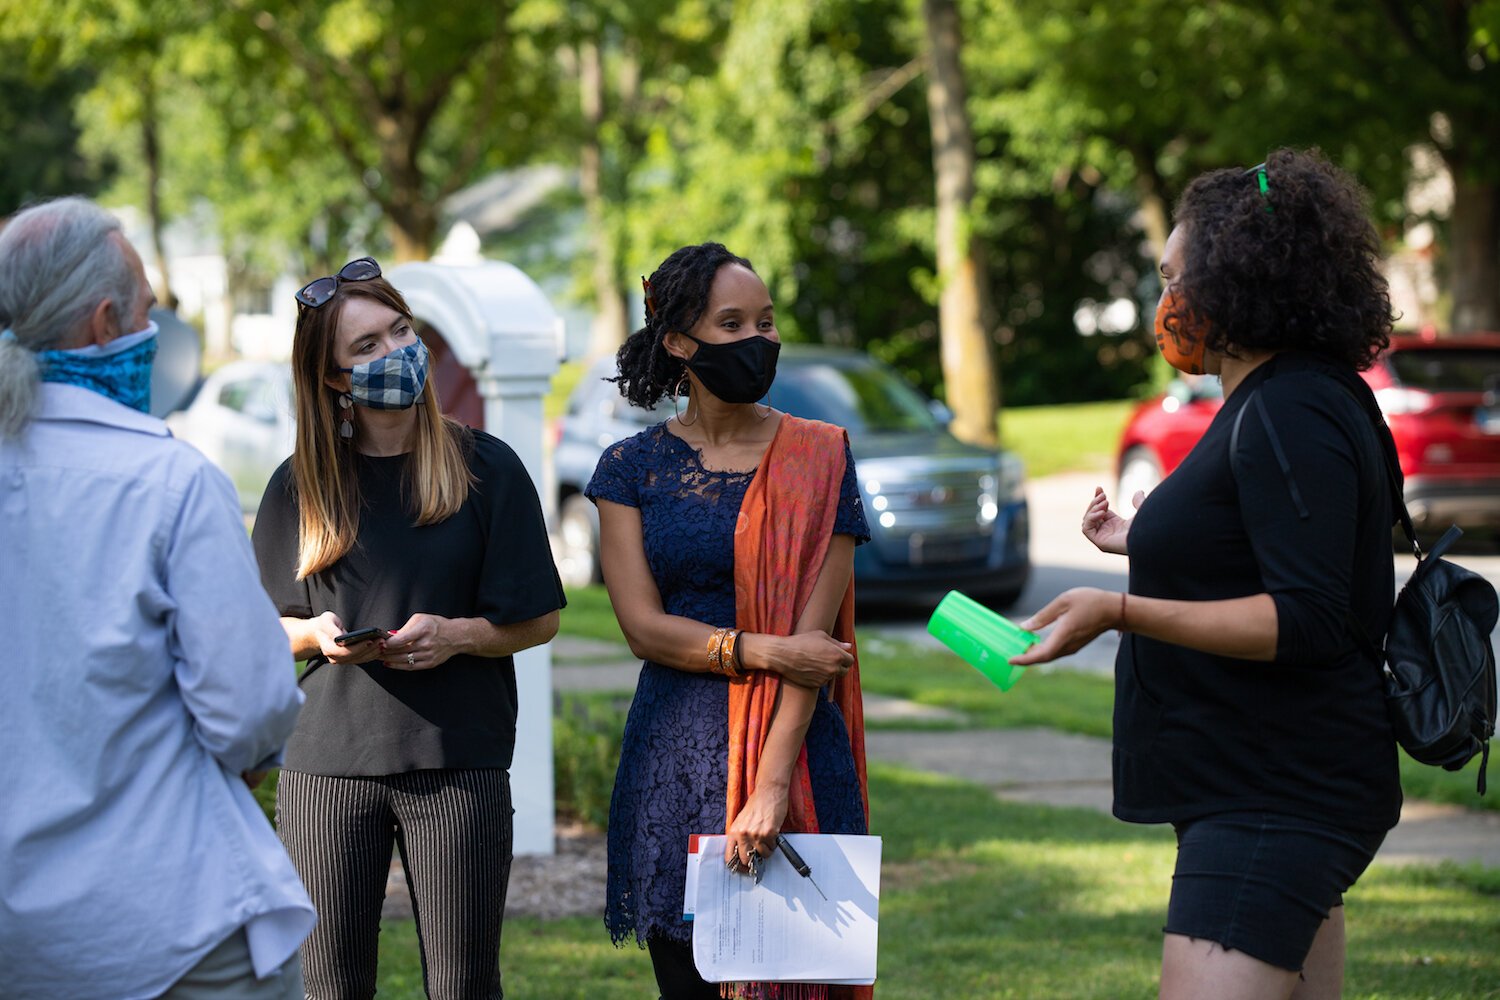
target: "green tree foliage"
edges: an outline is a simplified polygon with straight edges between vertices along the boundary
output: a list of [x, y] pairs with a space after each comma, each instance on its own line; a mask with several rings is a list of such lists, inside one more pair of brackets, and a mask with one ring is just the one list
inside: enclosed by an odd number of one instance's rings
[[0, 219], [31, 202], [52, 196], [95, 192], [109, 177], [109, 164], [89, 160], [78, 147], [81, 130], [74, 111], [78, 96], [90, 86], [90, 78], [82, 71], [35, 71], [28, 64], [25, 48], [16, 41], [0, 45], [0, 135], [5, 136], [5, 154], [0, 159]]
[[172, 86], [170, 63], [162, 58], [169, 44], [190, 25], [190, 6], [171, 0], [151, 4], [142, 0], [60, 0], [52, 4], [30, 4], [22, 0], [4, 0], [0, 7], [0, 37], [29, 46], [33, 63], [48, 73], [86, 70], [97, 72], [95, 83], [83, 100], [107, 107], [102, 116], [110, 131], [110, 139], [100, 144], [104, 159], [114, 158], [122, 149], [129, 149], [142, 167], [142, 203], [149, 219], [161, 282], [160, 298], [171, 307], [176, 305], [163, 246], [165, 214], [161, 204], [162, 113], [161, 96]]
[[651, 265], [631, 258], [631, 200], [637, 173], [647, 161], [647, 145], [663, 119], [670, 118], [690, 82], [715, 71], [734, 4], [725, 0], [524, 0], [512, 21], [517, 31], [533, 32], [538, 45], [556, 50], [560, 100], [537, 131], [547, 137], [547, 146], [537, 154], [578, 167], [579, 185], [590, 243], [574, 262], [580, 300], [590, 301], [596, 312], [591, 351], [596, 354], [615, 350], [630, 330], [627, 303], [634, 276]]
[[320, 6], [291, 0], [231, 0], [222, 22], [225, 33], [251, 55], [242, 66], [252, 83], [281, 105], [320, 119], [331, 146], [381, 210], [398, 260], [429, 257], [437, 237], [442, 200], [485, 170], [524, 162], [535, 148], [534, 122], [555, 99], [549, 54], [538, 50], [529, 36], [511, 31], [509, 5], [488, 0], [459, 0], [434, 6], [398, 3], [394, 0], [344, 0]]
[[1500, 0], [1383, 0], [1375, 6], [1384, 19], [1369, 30], [1358, 30], [1371, 19], [1366, 6], [1347, 0], [1316, 6], [1309, 1], [1309, 17], [1323, 16], [1327, 34], [1367, 72], [1397, 76], [1394, 86], [1379, 89], [1372, 99], [1382, 114], [1420, 114], [1427, 128], [1426, 136], [1441, 154], [1452, 176], [1454, 198], [1445, 236], [1447, 281], [1453, 302], [1451, 322], [1455, 330], [1500, 329], [1500, 119], [1495, 110], [1500, 93]]
[[[787, 336], [865, 348], [941, 394], [933, 166], [921, 0], [459, 0], [435, 7], [380, 0], [231, 0], [216, 6], [181, 0], [0, 0], [0, 54], [14, 84], [0, 99], [0, 117], [36, 100], [72, 104], [85, 135], [70, 153], [10, 157], [1, 174], [16, 193], [91, 186], [88, 174], [118, 163], [115, 196], [151, 208], [155, 224], [209, 206], [238, 280], [260, 281], [285, 269], [328, 274], [354, 246], [411, 258], [434, 248], [446, 195], [491, 170], [547, 162], [578, 171], [580, 193], [554, 216], [545, 241], [570, 258], [581, 294], [601, 315], [599, 350], [619, 341], [636, 278], [680, 244], [718, 238], [753, 259], [771, 286]], [[1457, 316], [1474, 325], [1500, 307], [1500, 116], [1492, 112], [1500, 47], [1500, 0], [1121, 0], [958, 0], [976, 163], [974, 200], [964, 221], [989, 265], [993, 339], [1009, 404], [1123, 396], [1153, 369], [1154, 261], [1182, 186], [1202, 169], [1257, 162], [1276, 145], [1319, 145], [1374, 190], [1376, 214], [1394, 236], [1408, 222], [1402, 198], [1412, 143], [1432, 144], [1455, 174], [1457, 206], [1441, 238]], [[75, 146], [69, 115], [47, 113], [5, 130], [12, 142], [60, 150]], [[561, 235], [580, 206], [589, 236], [584, 242]], [[14, 181], [45, 165], [51, 179]]]
[[[916, 5], [898, 0], [831, 0], [811, 5], [781, 0], [754, 0], [737, 8], [719, 74], [694, 81], [651, 142], [631, 202], [639, 258], [652, 259], [681, 242], [718, 237], [757, 262], [776, 295], [783, 331], [794, 337], [864, 347], [940, 394], [931, 143], [922, 71], [922, 27]], [[1025, 145], [1012, 146], [1020, 110], [988, 100], [996, 87], [1021, 88], [1035, 80], [1038, 55], [1025, 34], [1003, 31], [992, 8], [965, 8], [970, 37], [966, 49], [980, 162], [977, 200], [970, 220], [990, 262], [998, 314], [995, 336], [1009, 403], [1122, 395], [1143, 377], [1146, 348], [1079, 337], [1072, 321], [1076, 303], [1131, 294], [1149, 271], [1138, 253], [1128, 205], [1103, 197], [1097, 169], [1092, 184]]]
[[628, 212], [629, 256], [648, 267], [678, 245], [713, 238], [750, 257], [767, 280], [778, 303], [780, 325], [785, 335], [852, 346], [874, 344], [926, 324], [920, 337], [936, 347], [935, 309], [912, 292], [909, 273], [929, 261], [930, 225], [906, 226], [905, 212], [931, 206], [932, 178], [924, 99], [915, 81], [918, 40], [908, 34], [907, 12], [899, 2], [833, 2], [808, 5], [791, 0], [757, 0], [738, 4], [716, 74], [688, 79], [675, 88], [672, 114], [660, 117], [646, 140], [644, 161], [634, 173]]

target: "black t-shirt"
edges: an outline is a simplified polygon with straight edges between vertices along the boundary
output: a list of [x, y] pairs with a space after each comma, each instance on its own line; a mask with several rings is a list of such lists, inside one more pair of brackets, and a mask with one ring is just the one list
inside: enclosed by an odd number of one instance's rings
[[1115, 815], [1136, 822], [1179, 821], [1230, 810], [1275, 810], [1358, 830], [1385, 830], [1396, 823], [1401, 801], [1396, 746], [1384, 709], [1379, 666], [1360, 652], [1346, 619], [1350, 611], [1371, 636], [1384, 634], [1393, 600], [1392, 511], [1382, 452], [1368, 416], [1325, 361], [1284, 353], [1252, 371], [1228, 399], [1196, 447], [1147, 499], [1133, 521], [1129, 537], [1130, 593], [1179, 600], [1221, 600], [1269, 592], [1277, 606], [1278, 638], [1275, 661], [1264, 663], [1217, 656], [1131, 634], [1124, 636], [1117, 662], [1114, 732]]
[[[417, 527], [404, 493], [406, 456], [355, 458], [362, 501], [356, 546], [330, 568], [296, 581], [299, 518], [289, 459], [272, 476], [257, 516], [253, 539], [264, 585], [282, 616], [308, 618], [332, 609], [347, 628], [398, 629], [416, 612], [451, 618], [483, 617], [500, 626], [527, 621], [564, 607], [565, 601], [552, 558], [536, 491], [520, 460], [506, 444], [483, 432], [472, 430], [464, 451], [477, 481], [459, 512], [439, 523]], [[338, 666], [319, 656], [310, 659], [300, 681], [307, 697], [285, 755], [285, 767], [301, 772], [340, 776], [370, 776], [437, 768], [509, 768], [514, 750], [517, 698], [513, 659], [460, 655], [431, 670], [400, 671], [376, 662]]]

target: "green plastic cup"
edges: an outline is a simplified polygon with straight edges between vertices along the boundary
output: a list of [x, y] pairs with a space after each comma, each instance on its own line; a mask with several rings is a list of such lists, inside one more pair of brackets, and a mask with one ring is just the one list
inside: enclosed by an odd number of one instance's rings
[[1024, 667], [1010, 665], [1009, 659], [1024, 652], [1039, 640], [1037, 635], [1021, 628], [1003, 616], [992, 611], [957, 591], [950, 591], [935, 609], [928, 623], [928, 631], [1004, 691], [1008, 691], [1025, 671]]

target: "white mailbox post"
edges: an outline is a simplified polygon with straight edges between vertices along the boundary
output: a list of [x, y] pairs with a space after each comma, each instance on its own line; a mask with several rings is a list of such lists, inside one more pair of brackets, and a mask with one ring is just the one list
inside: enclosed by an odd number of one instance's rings
[[[506, 442], [520, 457], [542, 497], [545, 511], [551, 500], [543, 465], [543, 400], [560, 360], [563, 322], [539, 287], [517, 267], [497, 261], [466, 265], [411, 263], [398, 266], [387, 276], [406, 299], [418, 321], [435, 329], [473, 376], [483, 394], [485, 430]], [[515, 810], [514, 849], [516, 854], [552, 854], [556, 850], [550, 644], [515, 655], [519, 699], [517, 743], [510, 775]]]

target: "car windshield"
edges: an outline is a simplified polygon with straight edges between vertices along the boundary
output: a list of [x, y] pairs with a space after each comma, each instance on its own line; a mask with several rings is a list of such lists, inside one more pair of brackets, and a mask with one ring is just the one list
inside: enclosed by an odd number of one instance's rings
[[1500, 387], [1500, 350], [1476, 349], [1409, 349], [1391, 352], [1389, 360], [1398, 382], [1405, 387], [1433, 392], [1480, 392]]
[[934, 432], [940, 427], [923, 397], [889, 369], [877, 364], [840, 364], [814, 362], [782, 365], [767, 397], [768, 404], [791, 414], [836, 424], [853, 433]]

